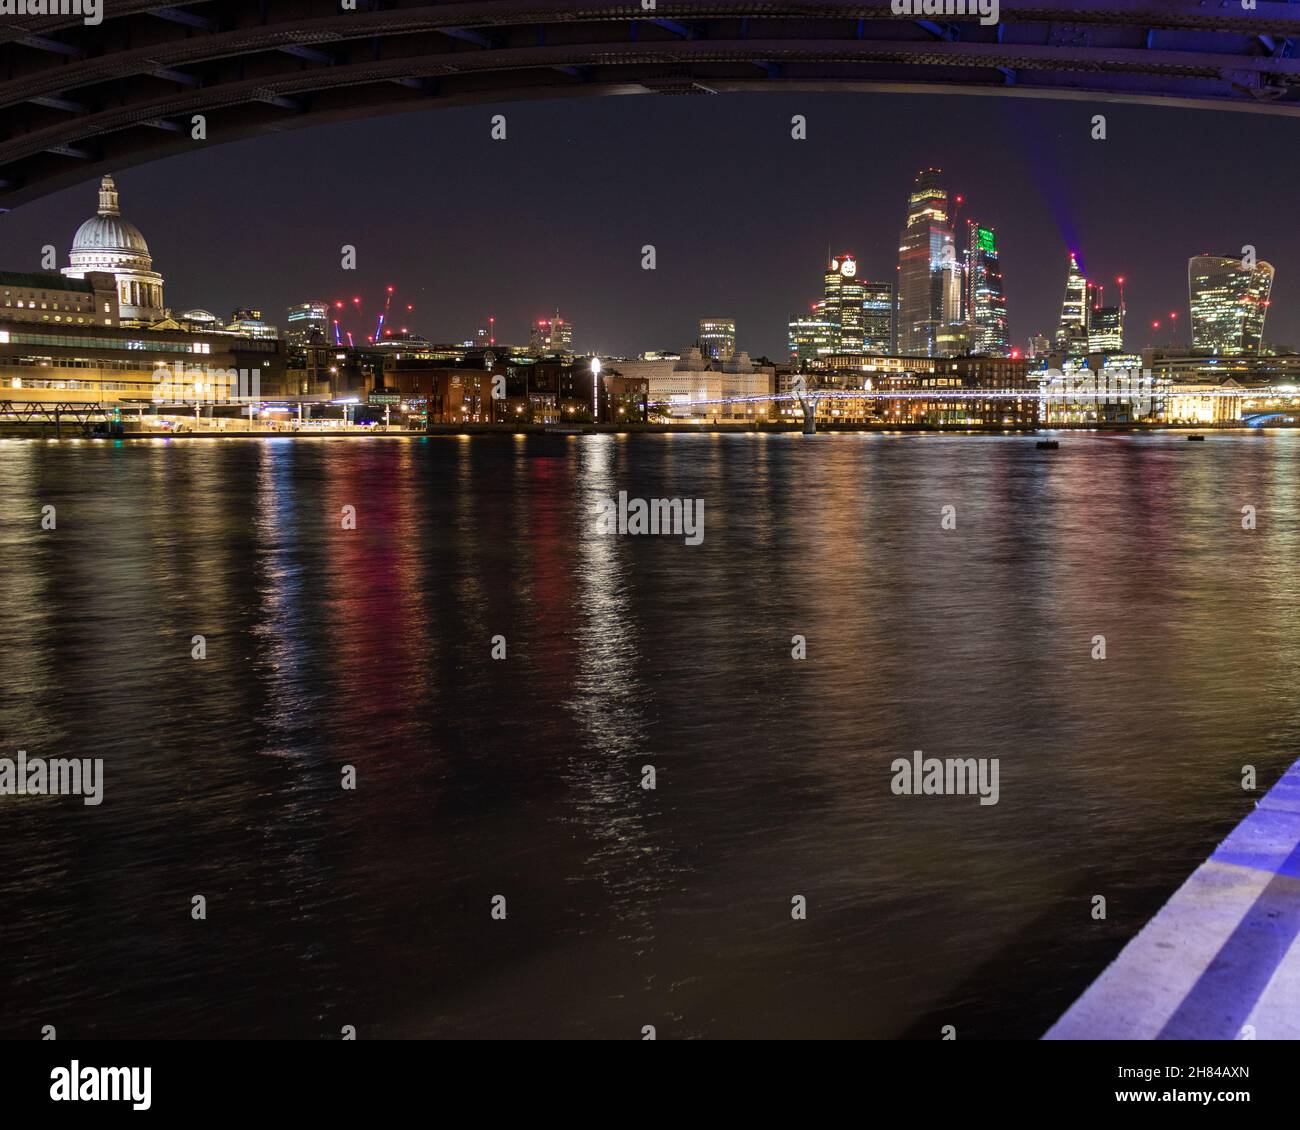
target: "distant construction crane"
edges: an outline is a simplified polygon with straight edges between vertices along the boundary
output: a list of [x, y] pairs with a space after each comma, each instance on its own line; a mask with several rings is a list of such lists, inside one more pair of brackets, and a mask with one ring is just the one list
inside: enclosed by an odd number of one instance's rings
[[379, 314], [375, 334], [373, 340], [376, 344], [382, 340], [383, 327], [390, 311], [394, 287], [390, 284], [387, 288], [387, 292], [383, 311]]

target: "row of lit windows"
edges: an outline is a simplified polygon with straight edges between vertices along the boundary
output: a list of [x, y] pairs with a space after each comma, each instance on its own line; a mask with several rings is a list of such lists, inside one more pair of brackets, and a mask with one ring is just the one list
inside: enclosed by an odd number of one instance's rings
[[[88, 319], [80, 316], [75, 318], [75, 324], [84, 324], [89, 322], [93, 324], [94, 320], [92, 317]], [[57, 323], [64, 321], [63, 316], [55, 314], [52, 320]], [[51, 318], [49, 314], [43, 314], [41, 318], [42, 322], [50, 322]], [[74, 319], [72, 315], [68, 315], [66, 319], [67, 324], [74, 324]], [[104, 324], [111, 326], [112, 322], [111, 318], [104, 318]]]
[[12, 389], [41, 390], [90, 390], [128, 392], [133, 392], [151, 396], [156, 384], [152, 382], [128, 382], [61, 380], [34, 378], [22, 378], [14, 377], [8, 383]]
[[127, 340], [91, 337], [79, 337], [72, 339], [64, 336], [26, 333], [0, 330], [0, 344], [8, 343], [34, 345], [99, 348], [123, 350], [175, 353], [211, 354], [211, 342], [186, 342]]
[[[84, 309], [88, 307], [93, 307], [93, 297], [88, 297], [83, 300], [78, 300], [75, 305], [66, 305], [55, 302], [52, 307], [45, 301], [40, 302], [40, 309], [71, 310]], [[11, 307], [36, 309], [37, 305], [34, 299], [25, 303], [22, 299], [15, 301], [6, 294], [5, 305]], [[48, 296], [41, 295], [43, 299]]]
[[0, 365], [7, 366], [14, 365], [61, 368], [90, 369], [97, 369], [121, 371], [148, 371], [149, 363], [147, 359], [98, 359], [26, 355], [8, 358], [0, 358]]

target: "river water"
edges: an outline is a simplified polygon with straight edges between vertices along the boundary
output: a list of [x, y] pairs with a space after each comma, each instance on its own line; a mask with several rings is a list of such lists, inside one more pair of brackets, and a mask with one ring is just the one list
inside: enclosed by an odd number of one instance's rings
[[[1024, 436], [750, 435], [551, 436], [121, 442], [0, 441], [0, 756], [103, 758], [104, 801], [0, 795], [0, 1033], [17, 1037], [202, 1037], [432, 1036], [621, 1037], [833, 1037], [1038, 1037], [1251, 806], [1241, 767], [1256, 766], [1262, 792], [1298, 754], [1300, 434], [1183, 434], [1067, 434], [1053, 453]], [[891, 761], [924, 756], [999, 759], [999, 798], [894, 795]], [[702, 500], [704, 540], [601, 533], [596, 507], [618, 496]], [[55, 506], [56, 529], [41, 529], [42, 506]]]

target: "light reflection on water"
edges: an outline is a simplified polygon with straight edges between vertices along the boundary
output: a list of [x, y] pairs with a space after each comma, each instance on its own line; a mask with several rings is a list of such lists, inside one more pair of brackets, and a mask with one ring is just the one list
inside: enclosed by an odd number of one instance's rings
[[[667, 1036], [925, 1036], [952, 1022], [963, 1038], [1038, 1035], [1246, 811], [1240, 766], [1256, 764], [1265, 785], [1297, 755], [1297, 436], [1065, 435], [1059, 452], [1037, 452], [1030, 437], [521, 436], [337, 443], [1, 444], [0, 753], [106, 758], [105, 803], [0, 797], [0, 1031], [25, 1037], [54, 1022], [61, 1036], [336, 1036], [344, 1023], [368, 1035], [638, 1036], [647, 1022]], [[1002, 758], [1001, 804], [889, 794], [889, 761], [910, 752]], [[598, 534], [595, 504], [618, 494], [705, 500], [705, 542]], [[38, 529], [45, 503], [58, 506], [58, 531]], [[492, 895], [507, 895], [508, 921], [489, 919]], [[792, 895], [808, 898], [809, 921], [790, 920]], [[208, 921], [189, 918], [192, 894], [207, 896]], [[1087, 914], [1096, 893], [1111, 906], [1104, 924]], [[1244, 504], [1259, 508], [1259, 529], [1240, 529]], [[940, 529], [942, 506], [957, 507], [957, 530]], [[658, 789], [640, 789], [643, 765], [656, 766]], [[791, 660], [793, 635], [807, 638], [807, 660]], [[207, 658], [191, 660], [192, 636], [206, 637]], [[358, 789], [340, 788], [344, 766], [356, 767]], [[340, 528], [346, 505], [357, 507], [357, 530]], [[1089, 659], [1100, 632], [1109, 658]]]

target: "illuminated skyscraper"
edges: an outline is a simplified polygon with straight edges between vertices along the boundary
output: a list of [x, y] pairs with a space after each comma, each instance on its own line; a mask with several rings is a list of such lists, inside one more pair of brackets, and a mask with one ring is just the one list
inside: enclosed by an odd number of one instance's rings
[[938, 336], [941, 329], [961, 319], [961, 271], [948, 210], [948, 195], [940, 184], [941, 170], [927, 169], [918, 174], [908, 201], [907, 224], [900, 236], [898, 279], [898, 350], [902, 355], [939, 356]]
[[730, 361], [735, 354], [736, 342], [736, 329], [735, 320], [731, 318], [705, 318], [699, 320], [698, 343], [702, 356], [717, 361]]
[[1008, 356], [1010, 349], [1002, 275], [994, 230], [969, 219], [966, 224], [967, 244], [965, 263], [965, 321], [971, 326], [971, 349], [973, 353], [992, 356]]
[[573, 355], [573, 324], [560, 318], [558, 312], [553, 319], [539, 319], [531, 328], [529, 352], [537, 356], [562, 355]]
[[1076, 253], [1071, 250], [1061, 317], [1055, 340], [1057, 348], [1068, 356], [1084, 356], [1088, 349], [1088, 284], [1078, 264]]
[[292, 345], [302, 346], [314, 341], [327, 341], [329, 306], [324, 302], [308, 302], [290, 306], [287, 311], [285, 339]]
[[1194, 352], [1221, 355], [1259, 354], [1275, 268], [1261, 260], [1252, 267], [1245, 266], [1240, 258], [1203, 255], [1190, 258], [1188, 269], [1189, 300], [1192, 328], [1192, 348]]
[[894, 349], [894, 289], [892, 284], [887, 282], [867, 282], [863, 281], [863, 352], [870, 354], [891, 354]]
[[864, 290], [862, 281], [857, 277], [857, 264], [854, 255], [846, 253], [831, 258], [824, 276], [824, 314], [837, 329], [836, 353], [863, 353]]
[[1123, 310], [1121, 306], [1093, 306], [1090, 311], [1088, 330], [1088, 352], [1117, 353], [1123, 352]]
[[824, 313], [825, 302], [819, 302], [813, 306], [810, 313], [792, 316], [789, 322], [789, 350], [791, 363], [801, 370], [818, 360], [838, 351], [838, 329]]

